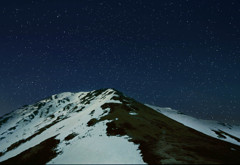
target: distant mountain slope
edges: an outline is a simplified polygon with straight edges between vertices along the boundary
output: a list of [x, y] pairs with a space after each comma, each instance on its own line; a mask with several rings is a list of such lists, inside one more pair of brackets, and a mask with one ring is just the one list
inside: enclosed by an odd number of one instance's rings
[[52, 96], [29, 106], [25, 106], [15, 111], [0, 118], [0, 160], [3, 164], [16, 163], [43, 163], [55, 164], [64, 163], [70, 164], [77, 163], [88, 163], [92, 164], [101, 163], [131, 163], [138, 164], [149, 163], [153, 164], [166, 163], [240, 163], [240, 146], [219, 140], [201, 133], [193, 129], [189, 128], [149, 107], [134, 100], [113, 89], [102, 89], [94, 91], [88, 92], [71, 93], [67, 92]]
[[223, 123], [211, 120], [207, 120], [197, 119], [193, 117], [185, 115], [177, 111], [170, 108], [163, 108], [150, 105], [147, 104], [145, 105], [153, 109], [154, 109], [159, 112], [168, 117], [187, 126], [205, 134], [216, 138], [222, 140], [238, 145], [240, 145], [240, 126], [231, 125], [226, 123]]

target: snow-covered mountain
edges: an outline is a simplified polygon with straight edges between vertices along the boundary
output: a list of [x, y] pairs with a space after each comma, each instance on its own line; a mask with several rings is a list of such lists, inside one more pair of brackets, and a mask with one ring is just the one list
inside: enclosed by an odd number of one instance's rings
[[240, 131], [239, 127], [216, 122], [199, 120], [182, 114], [169, 108], [161, 108], [142, 104], [132, 99], [113, 89], [102, 89], [89, 92], [72, 93], [68, 92], [55, 95], [38, 102], [32, 105], [25, 106], [0, 118], [0, 160], [3, 164], [16, 163], [38, 163], [61, 164], [65, 163], [72, 164], [91, 163], [89, 164], [104, 163], [132, 163], [137, 164], [152, 163], [156, 164], [163, 163], [240, 163]]

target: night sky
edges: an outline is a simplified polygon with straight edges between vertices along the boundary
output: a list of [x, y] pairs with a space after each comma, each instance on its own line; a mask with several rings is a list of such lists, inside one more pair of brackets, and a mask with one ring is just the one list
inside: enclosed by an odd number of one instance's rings
[[114, 0], [81, 0], [48, 0], [24, 1], [1, 0], [0, 6], [0, 116], [26, 104], [31, 104], [53, 94], [69, 91], [70, 92], [88, 91], [103, 88], [114, 88], [141, 102], [166, 107], [177, 109], [186, 114], [205, 119], [212, 119], [232, 123], [240, 123], [240, 117], [240, 1], [202, 0], [124, 0], [120, 1]]

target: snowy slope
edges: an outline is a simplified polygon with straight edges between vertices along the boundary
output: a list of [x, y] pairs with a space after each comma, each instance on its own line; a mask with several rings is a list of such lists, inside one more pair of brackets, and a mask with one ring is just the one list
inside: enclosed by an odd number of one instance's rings
[[212, 137], [222, 140], [238, 145], [240, 145], [240, 140], [239, 142], [240, 134], [240, 126], [230, 125], [225, 123], [221, 123], [216, 121], [210, 120], [205, 120], [199, 119], [189, 116], [183, 114], [176, 110], [174, 110], [170, 108], [163, 108], [146, 104], [149, 107], [172, 119], [186, 126], [196, 130]]
[[[2, 124], [0, 128], [0, 151], [2, 154], [0, 161], [4, 161], [21, 153], [51, 137], [55, 136], [60, 142], [57, 148], [58, 156], [48, 163], [136, 163], [144, 163], [138, 149], [137, 145], [128, 141], [128, 136], [120, 137], [110, 137], [106, 135], [106, 121], [100, 122], [92, 127], [88, 127], [87, 122], [93, 118], [100, 118], [100, 117], [108, 114], [109, 109], [102, 110], [101, 106], [106, 103], [113, 103], [120, 104], [121, 101], [111, 100], [112, 97], [116, 96], [115, 91], [111, 89], [104, 91], [98, 91], [74, 93], [63, 93], [56, 95], [32, 105], [24, 107], [10, 114], [5, 116], [0, 121], [7, 120], [7, 124]], [[102, 148], [104, 148], [104, 154], [101, 152]], [[111, 147], [116, 145], [116, 148]], [[69, 155], [73, 155], [70, 158]]]

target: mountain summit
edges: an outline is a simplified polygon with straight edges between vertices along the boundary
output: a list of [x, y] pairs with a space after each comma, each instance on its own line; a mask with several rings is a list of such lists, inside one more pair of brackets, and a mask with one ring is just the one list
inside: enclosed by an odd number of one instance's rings
[[103, 163], [163, 164], [170, 163], [240, 163], [240, 149], [239, 128], [222, 123], [213, 122], [206, 122], [182, 114], [169, 108], [161, 108], [143, 104], [136, 101], [113, 89], [101, 89], [96, 91], [73, 93], [68, 92], [55, 95], [31, 105], [25, 106], [0, 118], [0, 160], [1, 164], [22, 163], [61, 164], [66, 163], [71, 164], [92, 163], [90, 164]]

